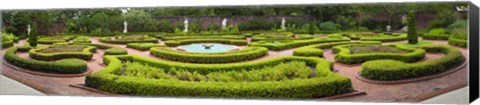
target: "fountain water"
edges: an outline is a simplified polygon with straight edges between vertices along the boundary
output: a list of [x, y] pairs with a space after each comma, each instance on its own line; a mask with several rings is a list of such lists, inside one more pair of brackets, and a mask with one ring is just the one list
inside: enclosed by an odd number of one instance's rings
[[184, 32], [188, 32], [188, 18], [185, 18], [184, 23]]
[[227, 23], [227, 19], [225, 17], [222, 22], [222, 30], [226, 30], [227, 28], [226, 27]]
[[285, 25], [286, 21], [285, 18], [282, 18], [281, 25], [281, 29], [285, 30], [286, 29]]

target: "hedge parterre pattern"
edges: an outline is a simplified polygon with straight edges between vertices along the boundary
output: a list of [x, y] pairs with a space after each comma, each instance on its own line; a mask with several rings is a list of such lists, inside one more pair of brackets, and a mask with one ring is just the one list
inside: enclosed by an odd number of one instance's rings
[[275, 51], [282, 50], [303, 46], [314, 44], [323, 43], [334, 42], [347, 41], [351, 41], [349, 40], [351, 39], [342, 37], [343, 38], [323, 38], [319, 39], [301, 40], [290, 41], [279, 43], [268, 43], [271, 41], [262, 41], [250, 43], [249, 46], [265, 47], [269, 49], [270, 50], [277, 50]]
[[194, 39], [236, 39], [238, 40], [247, 38], [245, 36], [237, 35], [180, 35], [182, 36], [176, 35], [169, 36], [165, 35], [156, 35], [158, 36], [154, 36], [156, 37], [163, 40], [163, 41], [172, 40], [177, 40]]
[[[104, 56], [104, 63], [109, 65], [98, 72], [87, 75], [85, 82], [87, 86], [104, 91], [120, 94], [155, 96], [182, 96], [221, 97], [261, 98], [307, 98], [322, 97], [345, 93], [352, 91], [351, 83], [350, 79], [331, 72], [332, 62], [320, 58], [304, 57], [282, 57], [259, 61], [234, 64], [190, 64], [162, 61], [136, 55], [129, 55], [125, 56]], [[205, 75], [215, 72], [222, 72], [260, 69], [266, 67], [276, 65], [282, 62], [299, 61], [304, 62], [310, 66], [315, 66], [315, 77], [304, 79], [296, 79], [277, 81], [245, 82], [201, 82], [184, 81], [172, 79], [152, 79], [134, 76], [121, 76], [122, 66], [122, 61], [137, 62], [156, 67], [165, 69], [174, 68], [180, 69]]]
[[342, 45], [353, 44], [372, 44], [381, 45], [381, 42], [375, 41], [361, 41], [357, 42], [334, 42], [318, 44], [301, 47], [294, 50], [293, 53], [294, 56], [307, 56], [322, 57], [323, 59], [324, 55], [323, 56], [324, 51], [322, 49], [330, 48], [334, 46]]
[[442, 45], [425, 45], [419, 47], [424, 49], [428, 52], [439, 52], [445, 55], [441, 58], [429, 61], [420, 62], [416, 63], [406, 63], [401, 61], [393, 60], [378, 60], [370, 61], [363, 63], [360, 73], [361, 76], [368, 79], [379, 80], [399, 80], [419, 77], [424, 76], [431, 75], [443, 72], [449, 70], [452, 68], [456, 67], [461, 64], [466, 60], [459, 50], [453, 47]]
[[118, 47], [111, 46], [100, 44], [83, 43], [82, 43], [75, 43], [78, 45], [82, 45], [95, 46], [97, 48], [101, 49], [105, 49], [104, 54], [105, 55], [124, 55], [128, 54], [128, 51], [125, 49]]
[[111, 37], [101, 38], [99, 39], [100, 41], [101, 42], [115, 44], [119, 44], [136, 43], [149, 42], [153, 43], [157, 43], [158, 41], [159, 40], [154, 37], [151, 37], [147, 35], [134, 35], [130, 36], [116, 36], [115, 39], [109, 38]]
[[[336, 53], [335, 56], [335, 60], [342, 63], [351, 64], [361, 63], [366, 61], [384, 59], [389, 59], [398, 60], [406, 62], [412, 62], [420, 60], [424, 58], [425, 56], [425, 50], [421, 49], [417, 49], [411, 48], [405, 46], [397, 45], [371, 45], [367, 44], [367, 45], [354, 44], [352, 45], [343, 45], [332, 47], [332, 52]], [[380, 52], [365, 53], [357, 54], [351, 54], [349, 47], [351, 47], [352, 46], [387, 46], [394, 47], [400, 50], [406, 51], [409, 53], [400, 53]]]
[[226, 52], [218, 53], [198, 53], [179, 51], [166, 47], [154, 47], [150, 49], [150, 54], [151, 54], [158, 57], [171, 60], [183, 62], [198, 63], [223, 63], [236, 62], [249, 60], [264, 56], [268, 54], [268, 49], [263, 47], [247, 47], [247, 48], [235, 51]]
[[239, 40], [231, 39], [185, 39], [183, 40], [173, 40], [165, 41], [165, 45], [170, 47], [174, 47], [182, 45], [197, 43], [219, 43], [223, 44], [240, 45], [246, 45], [248, 44], [246, 40], [244, 39]]
[[407, 34], [401, 34], [396, 36], [394, 35], [380, 35], [376, 36], [360, 37], [360, 40], [363, 41], [379, 41], [383, 42], [398, 41], [407, 40]]
[[47, 36], [49, 37], [45, 37], [38, 39], [38, 43], [43, 44], [51, 44], [55, 43], [68, 42], [68, 41], [73, 39], [77, 37], [75, 36]]
[[167, 47], [164, 45], [162, 45], [154, 43], [128, 43], [127, 46], [127, 48], [130, 48], [144, 51], [146, 50], [150, 50], [150, 48], [155, 47]]
[[53, 61], [42, 61], [30, 59], [23, 58], [16, 55], [17, 50], [18, 51], [27, 51], [27, 49], [18, 49], [17, 47], [13, 47], [6, 50], [5, 55], [5, 60], [14, 65], [17, 66], [33, 70], [43, 71], [47, 72], [64, 73], [68, 74], [85, 72], [87, 69], [87, 63], [83, 60], [74, 58], [64, 59]]
[[[29, 56], [34, 59], [48, 61], [58, 60], [68, 58], [77, 58], [85, 60], [89, 60], [93, 57], [93, 53], [96, 52], [96, 47], [92, 46], [76, 45], [54, 45], [52, 46], [46, 46], [29, 50]], [[83, 47], [83, 50], [80, 52], [61, 52], [45, 53], [40, 51], [45, 50], [46, 50], [56, 47], [58, 48], [56, 49], [67, 49], [70, 47]]]

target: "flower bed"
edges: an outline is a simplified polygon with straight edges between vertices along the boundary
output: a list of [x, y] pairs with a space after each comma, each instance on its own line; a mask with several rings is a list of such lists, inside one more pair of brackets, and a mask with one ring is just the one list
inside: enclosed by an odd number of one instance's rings
[[[352, 90], [351, 82], [349, 78], [331, 72], [332, 62], [319, 58], [295, 57], [283, 57], [253, 62], [249, 62], [233, 64], [189, 64], [155, 60], [153, 59], [136, 55], [129, 55], [125, 56], [105, 56], [104, 63], [109, 65], [98, 72], [91, 73], [86, 78], [85, 82], [87, 86], [104, 91], [120, 94], [152, 96], [184, 96], [219, 97], [230, 97], [253, 98], [307, 98], [322, 97], [351, 92]], [[245, 71], [256, 71], [261, 70], [266, 67], [271, 67], [281, 63], [294, 62], [292, 61], [303, 62], [307, 65], [316, 67], [314, 72], [315, 76], [303, 79], [302, 78], [288, 79], [276, 81], [268, 81], [238, 82], [194, 81], [187, 81], [179, 79], [151, 78], [146, 78], [143, 76], [122, 76], [121, 74], [123, 65], [122, 62], [136, 62], [169, 71], [180, 71], [189, 72], [196, 75], [206, 75], [216, 73], [247, 70]], [[153, 69], [141, 69], [145, 72]], [[187, 76], [193, 78], [194, 76]]]
[[65, 59], [53, 61], [42, 61], [30, 59], [23, 58], [18, 56], [15, 53], [20, 50], [18, 50], [17, 47], [13, 47], [6, 50], [5, 55], [5, 60], [14, 65], [17, 66], [33, 70], [46, 71], [46, 72], [67, 73], [81, 73], [86, 71], [87, 69], [87, 64], [84, 60], [72, 58], [70, 59]]
[[244, 49], [240, 50], [227, 52], [217, 53], [197, 53], [178, 51], [171, 49], [167, 47], [154, 47], [149, 50], [151, 54], [161, 58], [177, 61], [183, 62], [198, 63], [221, 63], [236, 62], [249, 60], [264, 56], [268, 54], [268, 49], [267, 49], [263, 47], [248, 47]]
[[[406, 62], [412, 62], [420, 60], [424, 58], [425, 56], [425, 50], [421, 49], [417, 49], [405, 47], [406, 46], [396, 45], [366, 45], [355, 44], [351, 45], [343, 45], [332, 47], [332, 52], [336, 53], [335, 58], [336, 61], [343, 63], [350, 64], [361, 63], [366, 61], [384, 59], [389, 59], [398, 60]], [[407, 53], [402, 53], [382, 52], [375, 52], [377, 51], [374, 51], [378, 49], [368, 50], [372, 52], [366, 53], [352, 54], [350, 47], [361, 47], [364, 46], [370, 46], [387, 47], [394, 48], [398, 50], [406, 52]]]
[[334, 42], [318, 44], [306, 46], [299, 48], [298, 48], [293, 51], [293, 55], [296, 56], [311, 56], [320, 57], [324, 57], [323, 55], [323, 51], [322, 49], [330, 48], [334, 46], [342, 45], [353, 44], [376, 44], [380, 45], [381, 43], [382, 42], [372, 41], [361, 41], [357, 42]]
[[90, 60], [93, 56], [93, 52], [97, 51], [96, 50], [96, 47], [91, 46], [79, 45], [55, 45], [51, 46], [47, 46], [29, 50], [29, 56], [34, 59], [41, 60], [50, 61], [54, 60], [58, 60], [68, 58], [77, 58], [86, 60]]
[[441, 58], [433, 60], [415, 63], [407, 63], [399, 61], [393, 60], [378, 60], [366, 62], [362, 64], [362, 68], [360, 72], [361, 76], [368, 79], [379, 80], [397, 80], [413, 78], [431, 75], [443, 72], [455, 67], [461, 64], [466, 60], [459, 50], [453, 47], [442, 45], [425, 45], [419, 47], [424, 49], [428, 52], [439, 52], [444, 54], [445, 56]]

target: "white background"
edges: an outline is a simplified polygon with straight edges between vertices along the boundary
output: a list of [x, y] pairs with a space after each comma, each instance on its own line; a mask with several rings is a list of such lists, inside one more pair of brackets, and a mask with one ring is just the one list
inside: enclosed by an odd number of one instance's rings
[[[270, 4], [336, 4], [340, 3], [344, 4], [382, 2], [423, 2], [427, 1], [431, 2], [438, 1], [460, 1], [458, 0], [0, 0], [0, 10], [36, 9], [52, 9], [75, 8], [95, 8], [118, 7], [154, 7], [177, 6], [203, 6], [226, 5], [247, 5]], [[51, 105], [55, 104], [70, 105], [109, 105], [113, 104], [118, 105], [138, 105], [142, 104], [161, 105], [175, 104], [176, 105], [184, 104], [195, 105], [265, 105], [269, 104], [276, 105], [292, 105], [296, 104], [309, 105], [322, 105], [326, 104], [345, 105], [373, 105], [371, 104], [380, 105], [378, 104], [387, 105], [402, 105], [399, 103], [380, 103], [342, 102], [294, 101], [284, 101], [262, 100], [244, 100], [236, 99], [238, 100], [226, 99], [197, 99], [175, 98], [150, 98], [142, 97], [144, 98], [110, 97], [90, 97], [68, 96], [18, 96], [20, 95], [12, 96], [4, 96], [0, 96], [0, 104], [5, 105], [9, 105], [13, 104], [17, 105], [30, 104], [46, 104]], [[480, 0], [471, 1], [478, 5]], [[415, 104], [410, 104], [402, 103], [406, 105], [413, 105]], [[476, 102], [474, 104], [480, 104], [480, 102]]]

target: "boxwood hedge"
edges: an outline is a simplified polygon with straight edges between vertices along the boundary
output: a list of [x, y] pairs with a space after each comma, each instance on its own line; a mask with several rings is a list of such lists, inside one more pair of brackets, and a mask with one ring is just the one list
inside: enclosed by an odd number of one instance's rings
[[235, 51], [226, 52], [220, 53], [196, 53], [179, 51], [173, 50], [167, 47], [154, 47], [150, 49], [150, 54], [151, 54], [158, 57], [171, 60], [183, 62], [198, 63], [224, 63], [233, 62], [244, 61], [253, 59], [264, 56], [268, 54], [268, 49], [263, 47], [247, 47], [247, 48]]
[[55, 43], [68, 42], [68, 41], [73, 39], [77, 37], [75, 36], [50, 36], [48, 37], [43, 37], [39, 39], [38, 38], [38, 43], [43, 44], [51, 44]]
[[427, 34], [426, 32], [423, 36], [422, 35], [423, 39], [439, 40], [448, 40], [450, 36], [445, 29], [441, 28], [438, 28], [430, 30]]
[[5, 55], [5, 60], [14, 65], [17, 66], [33, 70], [46, 71], [46, 72], [67, 73], [81, 73], [86, 71], [87, 69], [87, 64], [84, 60], [73, 58], [69, 59], [65, 59], [53, 61], [41, 61], [30, 59], [23, 58], [18, 56], [15, 54], [18, 50], [17, 47], [13, 47], [6, 50]]
[[128, 43], [127, 46], [129, 48], [131, 48], [139, 50], [148, 50], [153, 47], [165, 47], [165, 45], [162, 45], [154, 43]]
[[6, 41], [2, 41], [2, 46], [0, 47], [5, 48], [6, 48], [14, 46], [14, 41], [12, 40], [8, 40]]
[[407, 34], [401, 34], [399, 35], [382, 35], [376, 36], [360, 37], [361, 42], [362, 41], [380, 41], [385, 42], [396, 41], [407, 40]]
[[[358, 44], [354, 44], [352, 45], [343, 45], [332, 47], [332, 52], [336, 53], [335, 56], [335, 60], [342, 63], [350, 64], [361, 63], [366, 61], [384, 59], [391, 59], [398, 60], [406, 62], [412, 62], [420, 60], [424, 58], [425, 56], [425, 50], [421, 49], [417, 49], [411, 48], [405, 46], [397, 45], [368, 45], [370, 44], [364, 45]], [[404, 51], [408, 51], [408, 53], [385, 53], [379, 52], [371, 53], [351, 54], [349, 48], [347, 48], [351, 46], [391, 46]]]
[[[87, 75], [85, 82], [87, 86], [104, 91], [120, 94], [155, 96], [189, 96], [193, 97], [197, 96], [206, 97], [230, 97], [253, 98], [307, 98], [322, 97], [351, 92], [352, 90], [351, 82], [349, 78], [331, 72], [332, 62], [319, 58], [295, 57], [282, 57], [259, 61], [231, 64], [191, 64], [162, 61], [136, 55], [125, 55], [123, 56], [105, 56], [104, 61], [108, 66], [99, 71]], [[261, 67], [275, 65], [281, 62], [296, 61], [302, 61], [307, 63], [307, 65], [316, 66], [316, 77], [305, 79], [297, 79], [278, 81], [246, 82], [200, 82], [184, 81], [172, 79], [150, 79], [141, 77], [129, 76], [121, 76], [117, 74], [122, 71], [122, 61], [128, 60], [162, 68], [168, 68], [172, 67], [179, 68], [189, 71], [205, 74], [217, 71], [231, 71], [248, 70]]]
[[294, 35], [286, 36], [288, 35], [283, 36], [279, 36], [275, 37], [263, 35], [255, 35], [257, 36], [253, 36], [251, 39], [251, 41], [255, 41], [270, 40], [298, 40], [313, 39], [313, 36], [309, 35]]
[[309, 45], [314, 44], [332, 42], [349, 41], [351, 39], [342, 37], [343, 38], [323, 38], [319, 39], [301, 40], [289, 41], [281, 43], [268, 43], [268, 41], [262, 41], [250, 43], [249, 46], [265, 47], [269, 49], [270, 50], [282, 50], [292, 48]]
[[376, 44], [380, 45], [381, 43], [382, 42], [374, 41], [360, 41], [356, 42], [334, 42], [318, 44], [306, 46], [299, 48], [298, 48], [293, 51], [293, 55], [296, 56], [311, 56], [320, 57], [324, 57], [323, 55], [323, 51], [322, 49], [330, 48], [334, 46], [340, 45], [353, 44]]
[[170, 40], [177, 40], [194, 39], [234, 39], [241, 40], [239, 39], [244, 39], [247, 37], [240, 35], [183, 35], [167, 36], [161, 36], [159, 35], [155, 37], [162, 39], [163, 41]]
[[[96, 52], [96, 47], [92, 46], [85, 46], [85, 47], [82, 52], [61, 52], [49, 53], [45, 53], [39, 52], [39, 51], [47, 49], [53, 46], [45, 46], [38, 48], [29, 50], [29, 56], [34, 59], [39, 60], [50, 61], [63, 59], [70, 58], [77, 58], [86, 60], [90, 60], [93, 56], [93, 53]], [[60, 46], [67, 47], [71, 45], [53, 45], [56, 46]]]
[[226, 39], [186, 39], [184, 40], [173, 40], [165, 41], [165, 45], [172, 47], [183, 45], [195, 43], [220, 43], [224, 44], [241, 45], [247, 45], [247, 41], [242, 39], [243, 40]]
[[431, 75], [443, 72], [458, 66], [463, 63], [465, 59], [461, 52], [456, 48], [444, 45], [425, 45], [419, 47], [424, 49], [428, 52], [440, 52], [446, 55], [441, 58], [433, 60], [415, 63], [405, 63], [400, 61], [392, 60], [378, 60], [366, 62], [362, 64], [362, 68], [360, 72], [361, 76], [368, 79], [379, 80], [397, 80], [413, 78], [424, 76]]
[[111, 37], [101, 38], [98, 40], [101, 42], [115, 44], [119, 44], [136, 43], [149, 42], [154, 43], [158, 43], [158, 39], [154, 38], [155, 37], [150, 37], [146, 35], [144, 36], [138, 35], [135, 35], [131, 36], [116, 36], [113, 40]]
[[84, 45], [95, 46], [97, 48], [101, 49], [105, 49], [104, 54], [105, 55], [123, 55], [128, 54], [128, 51], [125, 49], [118, 47], [111, 46], [100, 44], [83, 43], [82, 43], [75, 43], [79, 45]]
[[462, 47], [466, 48], [468, 44], [468, 41], [466, 40], [453, 37], [451, 37], [448, 39], [448, 43], [451, 45], [458, 46], [458, 47]]

